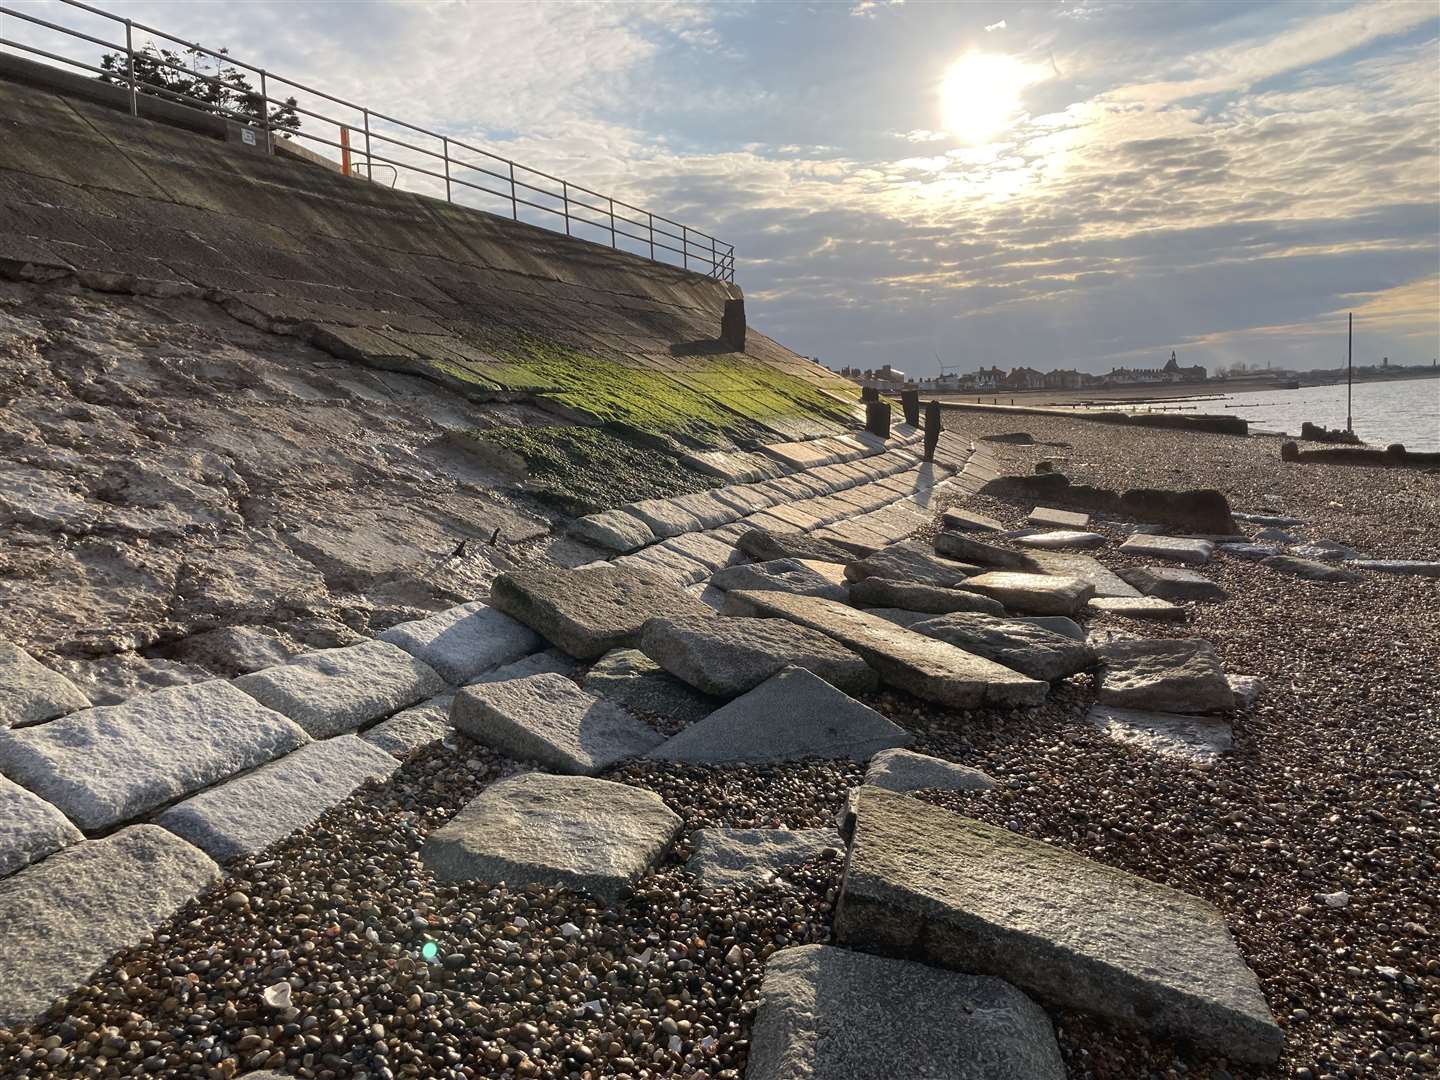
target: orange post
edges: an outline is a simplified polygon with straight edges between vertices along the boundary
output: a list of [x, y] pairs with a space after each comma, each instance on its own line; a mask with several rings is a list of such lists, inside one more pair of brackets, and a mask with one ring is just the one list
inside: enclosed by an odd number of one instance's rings
[[346, 126], [342, 125], [340, 131], [340, 138], [342, 171], [347, 177], [351, 175], [350, 144], [350, 129]]

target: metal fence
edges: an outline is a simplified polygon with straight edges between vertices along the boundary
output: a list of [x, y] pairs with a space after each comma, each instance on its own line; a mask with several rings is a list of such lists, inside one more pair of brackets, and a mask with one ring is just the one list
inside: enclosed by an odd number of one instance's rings
[[[268, 143], [278, 136], [339, 150], [341, 165], [349, 174], [375, 182], [375, 169], [393, 170], [392, 186], [404, 175], [424, 193], [443, 194], [447, 202], [502, 213], [570, 235], [701, 272], [726, 282], [734, 282], [734, 247], [705, 232], [446, 135], [439, 134], [275, 74], [234, 57], [75, 0], [55, 0], [64, 7], [103, 20], [102, 25], [124, 30], [124, 40], [117, 42], [0, 4], [0, 14], [125, 57], [123, 68], [108, 69], [0, 34], [0, 46], [91, 72], [128, 91], [132, 115], [139, 115], [140, 97], [155, 96], [263, 129]], [[136, 34], [179, 46], [193, 57], [204, 56], [258, 78], [257, 93], [241, 95], [249, 112], [143, 81], [136, 75], [136, 60], [172, 69], [213, 86], [219, 98], [225, 85], [220, 78], [137, 48]], [[281, 131], [272, 124], [271, 106], [286, 108], [336, 134], [334, 139], [309, 131]]]

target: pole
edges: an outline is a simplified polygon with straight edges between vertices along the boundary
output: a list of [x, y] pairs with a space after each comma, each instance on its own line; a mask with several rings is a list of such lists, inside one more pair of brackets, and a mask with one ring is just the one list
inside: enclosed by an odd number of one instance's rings
[[132, 116], [138, 116], [138, 102], [135, 75], [133, 40], [133, 25], [130, 19], [125, 19], [126, 33], [127, 81], [129, 86], [130, 110]]
[[444, 161], [447, 202], [452, 202], [450, 170], [450, 161], [448, 153], [448, 137], [442, 136], [442, 145]]
[[272, 139], [270, 121], [267, 76], [265, 69], [260, 70], [260, 105], [266, 139], [266, 150], [273, 153]]
[[343, 124], [340, 129], [341, 157], [342, 173], [348, 178], [351, 174], [350, 141], [350, 129]]
[[1348, 315], [1347, 344], [1347, 420], [1346, 431], [1353, 432], [1352, 398], [1353, 392], [1353, 311]]

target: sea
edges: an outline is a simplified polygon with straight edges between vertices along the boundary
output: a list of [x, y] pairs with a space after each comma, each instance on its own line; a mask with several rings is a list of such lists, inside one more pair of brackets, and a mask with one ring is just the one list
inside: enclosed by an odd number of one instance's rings
[[[1412, 451], [1440, 452], [1440, 377], [1354, 383], [1351, 411], [1355, 433], [1369, 445], [1380, 447], [1399, 442]], [[1343, 384], [1303, 387], [1293, 390], [1272, 390], [1229, 394], [1196, 402], [1200, 413], [1232, 413], [1248, 420], [1252, 431], [1285, 432], [1296, 435], [1305, 420], [1329, 428], [1345, 428], [1347, 411], [1347, 386]]]

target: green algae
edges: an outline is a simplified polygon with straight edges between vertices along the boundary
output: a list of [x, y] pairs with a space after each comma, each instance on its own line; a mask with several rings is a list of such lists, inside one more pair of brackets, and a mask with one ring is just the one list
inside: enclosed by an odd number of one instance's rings
[[530, 490], [542, 501], [564, 513], [578, 516], [649, 498], [663, 498], [712, 488], [718, 481], [661, 451], [639, 446], [611, 430], [593, 427], [545, 427], [541, 428], [503, 428], [477, 433], [472, 437], [519, 455], [527, 463]]

